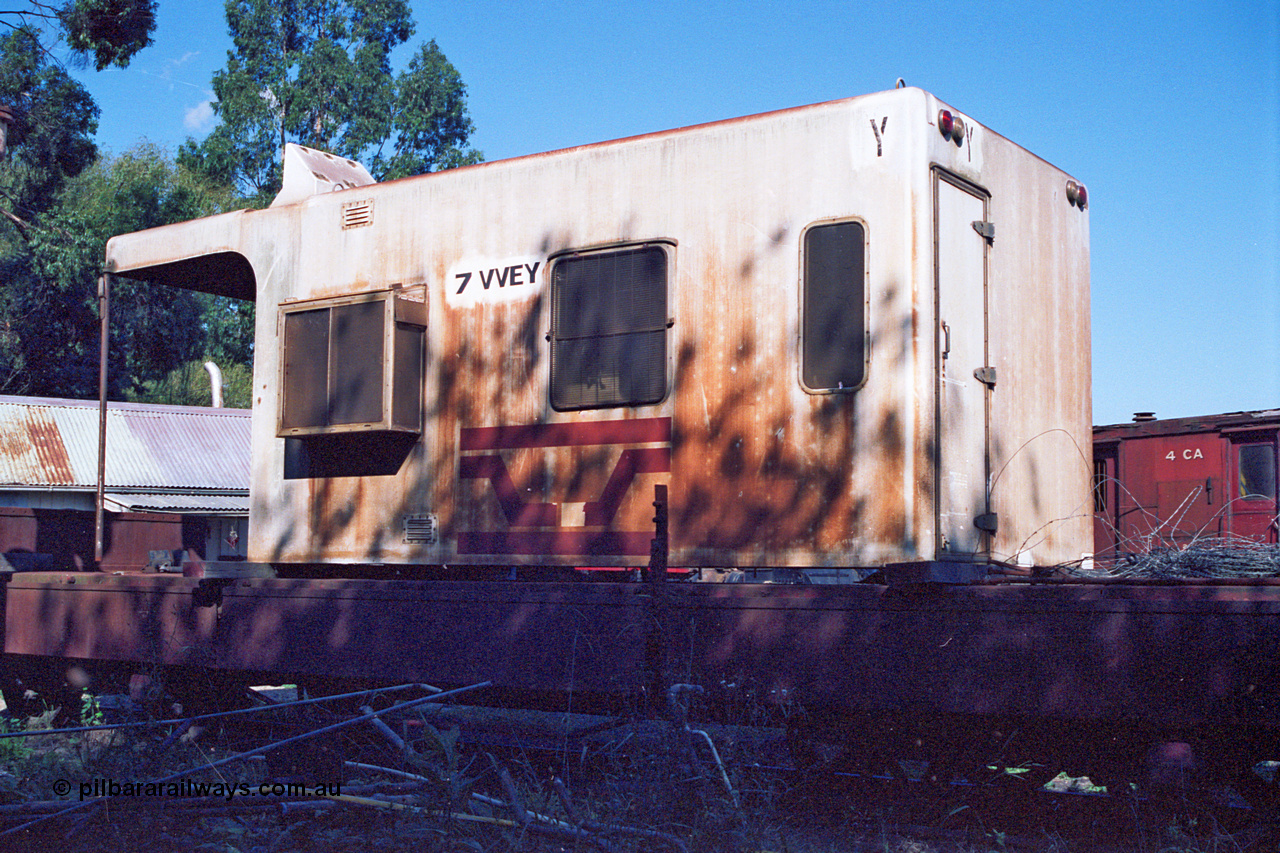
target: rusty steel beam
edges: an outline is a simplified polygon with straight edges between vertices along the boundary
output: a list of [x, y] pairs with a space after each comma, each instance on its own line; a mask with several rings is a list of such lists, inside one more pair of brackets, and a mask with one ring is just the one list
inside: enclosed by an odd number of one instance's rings
[[[1212, 724], [1280, 726], [1280, 677], [1272, 664], [1280, 649], [1280, 584], [1007, 583], [980, 585], [823, 585], [242, 579], [224, 583], [219, 606], [197, 606], [199, 581], [165, 576], [58, 575], [25, 572], [6, 585], [6, 653], [142, 664], [159, 663], [323, 677], [460, 684], [484, 678], [502, 689], [628, 700], [651, 690], [650, 637], [661, 640], [657, 656], [685, 682], [702, 684], [715, 694], [845, 712], [1026, 715], [1049, 719], [1138, 719], [1164, 726]], [[655, 626], [654, 596], [661, 586], [663, 619]]]

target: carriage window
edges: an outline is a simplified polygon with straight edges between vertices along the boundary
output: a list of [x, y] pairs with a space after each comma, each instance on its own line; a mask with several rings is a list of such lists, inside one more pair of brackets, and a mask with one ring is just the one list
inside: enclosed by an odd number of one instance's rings
[[804, 257], [802, 341], [802, 383], [810, 391], [851, 391], [861, 386], [865, 380], [867, 356], [865, 342], [865, 237], [862, 223], [842, 222], [812, 227], [806, 232], [804, 240]]
[[1275, 446], [1271, 444], [1255, 444], [1238, 447], [1239, 498], [1260, 498], [1275, 499], [1277, 494], [1276, 487], [1276, 457]]
[[566, 410], [643, 405], [659, 402], [666, 395], [668, 253], [662, 245], [648, 245], [624, 250], [566, 256], [555, 261], [552, 274], [551, 367], [551, 403], [556, 410]]

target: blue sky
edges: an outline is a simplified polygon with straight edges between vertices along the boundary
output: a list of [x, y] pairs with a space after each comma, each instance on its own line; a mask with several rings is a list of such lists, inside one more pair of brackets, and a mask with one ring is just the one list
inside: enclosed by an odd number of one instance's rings
[[[464, 78], [476, 131], [472, 142], [491, 160], [888, 89], [899, 77], [932, 93], [1080, 179], [1089, 188], [1092, 260], [1094, 423], [1126, 422], [1136, 410], [1174, 417], [1280, 406], [1280, 0], [1200, 2], [903, 2], [661, 2], [436, 0], [414, 3], [418, 32], [399, 55], [403, 61], [417, 42], [434, 37]], [[231, 46], [218, 0], [160, 0], [156, 42], [123, 71], [76, 72], [102, 107], [99, 144], [118, 153], [144, 138], [171, 149], [211, 127], [209, 80]]]

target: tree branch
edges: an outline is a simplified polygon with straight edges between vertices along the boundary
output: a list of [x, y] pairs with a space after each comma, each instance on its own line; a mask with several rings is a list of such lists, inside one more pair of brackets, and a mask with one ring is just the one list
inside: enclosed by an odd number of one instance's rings
[[[65, 72], [67, 71], [66, 65], [56, 56], [32, 33], [32, 40], [44, 55], [58, 67]], [[21, 24], [16, 25], [6, 20], [0, 20], [0, 24], [7, 26], [14, 32], [24, 29], [31, 30], [24, 19]], [[22, 18], [29, 14], [34, 14], [40, 17], [49, 18], [56, 18], [56, 16], [42, 13], [0, 12], [0, 15], [15, 14]]]
[[5, 208], [0, 208], [0, 213], [16, 225], [21, 233], [24, 239], [28, 237], [34, 226], [24, 220]]
[[43, 12], [28, 10], [0, 10], [0, 16], [9, 15], [15, 15], [20, 17], [33, 16], [53, 20], [59, 19], [55, 12]]

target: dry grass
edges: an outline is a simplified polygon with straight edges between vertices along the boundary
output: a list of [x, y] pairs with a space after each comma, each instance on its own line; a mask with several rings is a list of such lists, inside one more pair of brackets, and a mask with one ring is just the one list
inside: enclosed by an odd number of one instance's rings
[[[293, 851], [568, 851], [609, 850], [626, 853], [682, 849], [698, 853], [993, 853], [1010, 850], [1034, 853], [1209, 853], [1277, 848], [1257, 829], [1229, 834], [1195, 810], [1110, 809], [1101, 817], [1065, 820], [1052, 814], [1076, 807], [1069, 797], [1048, 809], [1044, 821], [963, 791], [842, 786], [826, 777], [774, 769], [786, 756], [776, 731], [721, 726], [709, 731], [721, 761], [718, 765], [703, 739], [672, 723], [634, 722], [562, 743], [561, 748], [530, 748], [529, 727], [497, 734], [501, 745], [466, 743], [458, 730], [423, 712], [392, 724], [397, 732], [410, 735], [411, 752], [403, 752], [370, 726], [360, 726], [294, 757], [293, 771], [327, 773], [335, 756], [367, 766], [346, 766], [341, 799], [321, 798], [207, 800], [118, 796], [0, 839], [0, 849], [90, 851], [196, 851], [200, 853], [289, 853]], [[67, 803], [78, 802], [79, 785], [90, 780], [145, 781], [185, 768], [204, 767], [222, 757], [325, 721], [327, 712], [307, 712], [269, 728], [209, 729], [200, 739], [166, 743], [163, 735], [120, 732], [39, 736], [25, 741], [0, 741], [0, 828], [49, 812], [58, 780], [73, 784]], [[255, 786], [280, 768], [256, 758], [192, 775], [194, 781]]]

